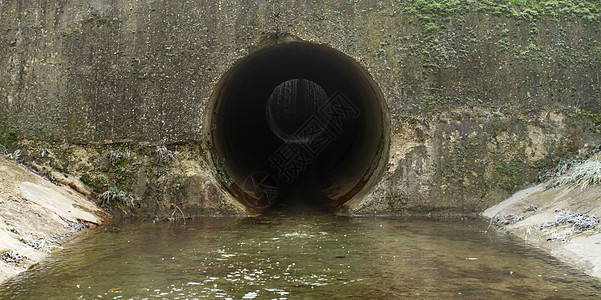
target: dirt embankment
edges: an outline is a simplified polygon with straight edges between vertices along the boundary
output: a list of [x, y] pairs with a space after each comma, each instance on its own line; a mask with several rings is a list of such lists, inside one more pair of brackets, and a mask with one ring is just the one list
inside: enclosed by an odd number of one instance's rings
[[572, 184], [556, 187], [548, 187], [554, 183], [552, 181], [520, 191], [510, 198], [484, 211], [482, 215], [491, 219], [491, 223], [495, 223], [508, 231], [522, 238], [529, 243], [545, 250], [554, 256], [566, 262], [590, 275], [601, 279], [601, 226], [598, 221], [601, 214], [601, 185], [595, 184], [585, 186]]
[[71, 187], [54, 184], [19, 165], [0, 156], [0, 282], [28, 269], [35, 267], [37, 263], [53, 251], [61, 248], [66, 238], [71, 237], [79, 233], [84, 229], [96, 226], [108, 219], [108, 215], [94, 204]]

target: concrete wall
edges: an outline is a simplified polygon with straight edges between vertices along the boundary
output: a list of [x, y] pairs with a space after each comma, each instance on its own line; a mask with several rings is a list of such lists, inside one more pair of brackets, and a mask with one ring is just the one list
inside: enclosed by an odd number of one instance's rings
[[578, 150], [599, 143], [601, 95], [601, 31], [598, 4], [584, 2], [583, 7], [527, 6], [459, 2], [451, 5], [434, 1], [194, 1], [73, 1], [0, 1], [0, 71], [0, 104], [5, 130], [19, 134], [21, 139], [72, 144], [109, 144], [125, 142], [140, 145], [165, 145], [188, 142], [197, 143], [205, 139], [202, 128], [210, 98], [219, 79], [238, 60], [260, 46], [263, 40], [288, 34], [310, 42], [327, 45], [352, 57], [368, 70], [381, 89], [391, 113], [391, 142], [389, 166], [366, 198], [348, 204], [353, 213], [472, 212], [497, 202], [517, 188], [535, 179], [537, 172], [553, 165], [558, 158], [576, 155]]

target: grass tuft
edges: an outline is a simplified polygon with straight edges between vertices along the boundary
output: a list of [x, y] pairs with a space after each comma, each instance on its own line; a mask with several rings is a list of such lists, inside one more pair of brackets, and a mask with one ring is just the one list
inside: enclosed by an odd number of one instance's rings
[[164, 161], [169, 162], [174, 160], [177, 153], [170, 150], [164, 146], [157, 146], [155, 152], [157, 156], [159, 162], [163, 162]]
[[109, 189], [104, 192], [99, 196], [102, 201], [101, 205], [105, 207], [109, 207], [111, 205], [120, 207], [122, 211], [126, 213], [130, 212], [133, 206], [134, 199], [125, 192], [124, 191], [114, 187], [110, 187]]
[[594, 159], [575, 166], [572, 168], [573, 170], [567, 174], [556, 179], [552, 184], [555, 187], [563, 185], [567, 185], [580, 186], [581, 189], [585, 188], [589, 186], [601, 183], [601, 163], [598, 159]]

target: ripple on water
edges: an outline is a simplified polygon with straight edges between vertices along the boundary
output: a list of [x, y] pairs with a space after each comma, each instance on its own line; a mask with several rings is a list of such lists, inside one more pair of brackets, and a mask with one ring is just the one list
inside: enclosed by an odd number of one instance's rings
[[322, 215], [288, 218], [281, 216], [263, 217], [268, 226], [237, 219], [200, 219], [183, 224], [177, 223], [150, 224], [144, 223], [112, 224], [120, 229], [117, 233], [100, 230], [72, 241], [38, 268], [4, 284], [0, 289], [0, 298], [30, 299], [65, 298], [143, 299], [156, 297], [174, 299], [201, 298], [250, 299], [325, 298], [329, 296], [366, 298], [485, 298], [514, 297], [543, 298], [547, 297], [592, 298], [601, 296], [600, 283], [576, 271], [511, 237], [486, 228], [489, 223], [478, 220], [456, 221], [353, 219]]

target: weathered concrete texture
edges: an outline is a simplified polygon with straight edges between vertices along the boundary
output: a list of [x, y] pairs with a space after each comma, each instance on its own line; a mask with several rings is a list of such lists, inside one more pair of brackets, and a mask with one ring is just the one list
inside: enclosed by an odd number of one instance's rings
[[[200, 215], [216, 216], [227, 215], [246, 215], [245, 208], [239, 203], [235, 201], [220, 189], [213, 174], [209, 172], [209, 166], [197, 160], [198, 156], [192, 155], [186, 146], [178, 146], [171, 161], [158, 164], [147, 160], [141, 162], [131, 196], [140, 204], [140, 209], [133, 209], [132, 212], [138, 212], [140, 216], [153, 216], [159, 219], [166, 218], [185, 218]], [[125, 185], [124, 189], [129, 190], [129, 186]]]
[[[310, 42], [327, 45], [354, 58], [367, 69], [381, 89], [391, 113], [391, 166], [366, 202], [349, 204], [355, 213], [449, 210], [465, 213], [480, 210], [534, 179], [537, 171], [553, 164], [553, 157], [572, 155], [586, 144], [599, 143], [601, 95], [601, 32], [598, 4], [583, 2], [583, 7], [565, 7], [549, 4], [542, 8], [478, 3], [348, 1], [150, 1], [15, 1], [0, 1], [0, 69], [7, 71], [0, 74], [0, 106], [7, 110], [0, 121], [9, 124], [9, 130], [31, 140], [62, 141], [73, 144], [124, 142], [156, 145], [203, 141], [207, 107], [218, 80], [238, 60], [259, 47], [267, 37], [291, 35]], [[207, 177], [196, 179], [169, 175], [160, 182], [184, 186], [178, 197], [218, 187], [203, 187]], [[128, 192], [149, 200], [171, 190], [161, 188], [143, 189], [144, 171], [132, 176], [140, 185], [127, 184]], [[205, 168], [203, 156], [189, 158], [200, 168]]]
[[416, 120], [401, 132], [393, 134], [391, 141], [389, 164], [383, 179], [369, 196], [359, 202], [349, 203], [348, 209], [356, 214], [446, 214], [450, 213], [467, 214], [480, 211], [504, 199], [514, 191], [535, 180], [539, 173], [571, 149], [591, 148], [587, 143], [592, 141], [595, 146], [599, 142], [591, 138], [582, 127], [567, 125], [565, 115], [555, 112], [540, 112], [510, 116], [474, 108], [437, 114], [430, 122], [424, 119]]
[[2, 56], [0, 67], [8, 72], [2, 76], [2, 103], [8, 106], [15, 129], [30, 136], [81, 142], [112, 140], [169, 143], [200, 139], [203, 113], [215, 84], [234, 62], [248, 53], [252, 46], [267, 35], [289, 33], [307, 41], [326, 44], [353, 57], [366, 67], [380, 86], [399, 125], [402, 117], [464, 103], [470, 99], [489, 106], [522, 110], [557, 105], [599, 108], [601, 85], [598, 71], [601, 66], [601, 31], [598, 21], [554, 21], [547, 18], [533, 22], [472, 11], [457, 13], [456, 18], [441, 22], [436, 31], [428, 31], [423, 20], [429, 14], [409, 13], [410, 4], [366, 2], [351, 3], [334, 1], [286, 1], [275, 3], [256, 1], [100, 1], [84, 2], [64, 1], [2, 1]]
[[57, 186], [25, 169], [17, 164], [0, 157], [0, 282], [1, 282], [33, 266], [55, 249], [60, 248], [65, 239], [75, 235], [83, 229], [100, 224], [106, 220], [108, 215], [87, 199], [70, 188], [65, 186]]

